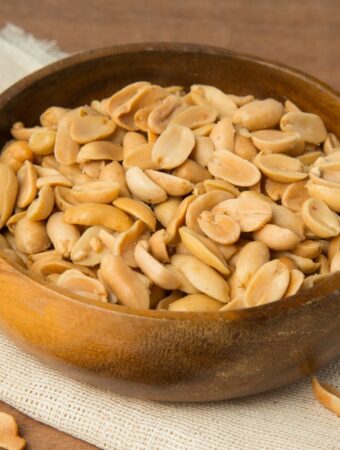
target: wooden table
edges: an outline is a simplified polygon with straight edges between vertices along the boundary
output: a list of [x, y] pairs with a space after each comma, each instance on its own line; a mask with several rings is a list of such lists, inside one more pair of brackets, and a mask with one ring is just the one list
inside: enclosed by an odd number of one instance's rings
[[[148, 41], [167, 41], [190, 42], [215, 45], [279, 61], [308, 72], [340, 90], [340, 49], [339, 38], [340, 16], [339, 0], [216, 0], [212, 1], [196, 0], [123, 0], [83, 0], [71, 2], [67, 0], [18, 0], [0, 2], [0, 27], [10, 21], [40, 38], [57, 40], [63, 50], [70, 52], [115, 44]], [[95, 448], [32, 420], [17, 412], [0, 402], [0, 410], [10, 411], [18, 421], [21, 433], [28, 441], [28, 450], [89, 450]]]

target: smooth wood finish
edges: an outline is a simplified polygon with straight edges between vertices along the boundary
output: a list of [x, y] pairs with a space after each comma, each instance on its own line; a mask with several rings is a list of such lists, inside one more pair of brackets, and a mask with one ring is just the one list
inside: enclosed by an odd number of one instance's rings
[[[98, 0], [93, 8], [93, 0], [83, 0], [72, 4], [67, 0], [18, 0], [14, 2], [0, 1], [0, 27], [9, 21], [22, 27], [40, 38], [55, 39], [65, 51], [75, 51], [119, 43], [157, 40], [208, 43], [277, 60], [301, 69], [318, 77], [340, 90], [340, 46], [337, 45], [340, 13], [338, 0], [293, 0], [283, 1], [259, 0], [252, 2], [241, 0], [216, 0], [213, 8], [211, 3], [200, 0], [185, 0], [174, 2], [169, 0], [141, 2], [137, 0], [127, 0], [123, 2], [107, 0]], [[57, 450], [92, 449], [93, 447], [51, 429], [13, 410], [15, 416], [32, 450]], [[0, 404], [0, 410], [4, 410], [7, 406]]]
[[245, 396], [282, 386], [313, 371], [340, 354], [340, 273], [334, 274], [308, 291], [302, 292], [290, 298], [258, 307], [235, 311], [204, 313], [185, 313], [148, 310], [136, 310], [111, 304], [103, 304], [70, 294], [49, 284], [18, 266], [0, 252], [0, 329], [25, 350], [49, 365], [54, 367], [72, 377], [106, 389], [136, 397], [161, 401], [211, 401]]

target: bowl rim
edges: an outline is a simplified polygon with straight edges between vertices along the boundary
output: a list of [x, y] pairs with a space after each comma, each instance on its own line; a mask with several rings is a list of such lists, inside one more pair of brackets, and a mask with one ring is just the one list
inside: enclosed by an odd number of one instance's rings
[[[317, 284], [307, 290], [301, 291], [294, 295], [274, 302], [252, 307], [227, 311], [201, 312], [187, 312], [160, 310], [149, 309], [145, 310], [109, 303], [102, 303], [67, 291], [57, 286], [51, 284], [37, 274], [31, 273], [0, 250], [0, 265], [6, 264], [5, 271], [10, 270], [12, 274], [25, 278], [31, 284], [33, 293], [35, 285], [46, 298], [51, 297], [60, 301], [67, 301], [79, 306], [96, 309], [104, 314], [138, 317], [140, 319], [163, 320], [200, 321], [219, 321], [228, 322], [253, 321], [271, 319], [297, 309], [323, 301], [335, 292], [340, 292], [340, 272], [334, 273]], [[333, 281], [337, 285], [336, 289], [330, 287]], [[4, 270], [0, 267], [0, 273]]]
[[51, 63], [20, 79], [0, 94], [0, 109], [14, 96], [18, 94], [32, 84], [42, 79], [46, 76], [72, 66], [72, 65], [110, 56], [115, 55], [127, 54], [137, 52], [155, 52], [153, 51], [165, 52], [169, 51], [181, 53], [202, 53], [214, 55], [229, 56], [281, 70], [294, 76], [318, 86], [321, 91], [325, 91], [329, 94], [334, 97], [336, 101], [340, 101], [340, 92], [312, 75], [307, 74], [301, 70], [279, 62], [245, 53], [233, 51], [222, 47], [198, 44], [175, 42], [177, 43], [165, 42], [145, 42], [141, 43], [135, 43], [107, 46], [95, 49], [73, 53], [66, 57]]
[[[229, 322], [264, 319], [275, 317], [298, 307], [304, 307], [308, 304], [322, 301], [324, 296], [322, 289], [330, 278], [340, 280], [340, 273], [336, 273], [308, 290], [309, 296], [300, 293], [271, 303], [243, 309], [227, 311], [205, 312], [177, 312], [161, 310], [141, 310], [120, 305], [100, 303], [65, 291], [48, 283], [44, 279], [31, 274], [0, 252], [0, 259], [11, 267], [15, 271], [37, 284], [47, 293], [61, 297], [65, 300], [103, 311], [107, 313], [134, 316], [139, 318], [160, 320], [213, 321], [220, 320]], [[302, 71], [281, 63], [215, 46], [185, 43], [153, 42], [145, 42], [110, 46], [76, 53], [51, 63], [19, 80], [0, 94], [0, 109], [14, 97], [33, 84], [48, 76], [77, 64], [111, 56], [141, 52], [169, 52], [207, 54], [233, 57], [280, 70], [286, 73], [317, 86], [319, 90], [332, 96], [336, 102], [340, 102], [340, 93], [329, 85]]]

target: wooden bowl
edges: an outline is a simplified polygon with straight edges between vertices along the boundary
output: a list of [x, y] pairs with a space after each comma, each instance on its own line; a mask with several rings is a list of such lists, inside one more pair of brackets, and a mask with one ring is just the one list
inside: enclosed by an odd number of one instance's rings
[[[156, 311], [139, 311], [108, 304], [99, 304], [54, 288], [2, 257], [0, 261], [0, 328], [18, 344], [39, 359], [73, 377], [113, 391], [147, 399], [174, 401], [210, 401], [245, 396], [281, 386], [311, 372], [340, 354], [340, 274], [336, 273], [326, 281], [303, 293], [271, 304], [245, 310], [219, 313], [183, 313]], [[0, 144], [9, 138], [8, 130], [13, 122], [20, 120], [29, 126], [37, 123], [39, 114], [50, 105], [75, 106], [110, 95], [116, 89], [136, 80], [147, 80], [164, 85], [179, 84], [187, 87], [193, 83], [210, 84], [239, 95], [254, 94], [259, 97], [289, 98], [303, 109], [320, 115], [330, 131], [340, 134], [340, 97], [332, 89], [304, 74], [281, 65], [215, 48], [180, 44], [146, 44], [115, 47], [79, 54], [51, 65], [22, 80], [0, 96]]]

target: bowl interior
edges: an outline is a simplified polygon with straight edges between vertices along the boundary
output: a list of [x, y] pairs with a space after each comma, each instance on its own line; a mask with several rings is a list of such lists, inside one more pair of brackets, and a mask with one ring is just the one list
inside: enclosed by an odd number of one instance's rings
[[[260, 98], [272, 97], [282, 101], [288, 98], [304, 110], [317, 113], [321, 116], [329, 130], [340, 135], [340, 99], [338, 94], [329, 87], [307, 75], [282, 65], [261, 60], [250, 56], [236, 54], [227, 50], [186, 44], [136, 44], [102, 49], [75, 55], [46, 67], [22, 80], [0, 95], [0, 146], [10, 139], [9, 129], [15, 121], [22, 121], [27, 127], [37, 124], [41, 113], [48, 107], [52, 105], [72, 107], [90, 103], [92, 99], [100, 99], [109, 96], [115, 91], [129, 83], [140, 80], [147, 80], [164, 86], [179, 85], [189, 88], [191, 84], [197, 83], [214, 85], [224, 91], [238, 95], [252, 94]], [[277, 313], [308, 301], [309, 296], [303, 293], [291, 302], [284, 301], [246, 310], [237, 315], [226, 311], [223, 315], [233, 320], [264, 315]], [[162, 311], [134, 312], [139, 315], [164, 316]], [[196, 313], [188, 314], [168, 313], [168, 317], [194, 317]], [[205, 318], [216, 317], [216, 313], [206, 314]], [[339, 283], [339, 276], [333, 276], [335, 284]], [[108, 305], [109, 309], [115, 310], [115, 305]], [[314, 298], [320, 298], [320, 291]], [[50, 286], [45, 287], [54, 290]]]
[[244, 55], [239, 55], [223, 49], [183, 44], [138, 44], [115, 47], [78, 54], [49, 66], [28, 77], [15, 85], [0, 96], [0, 145], [9, 138], [8, 130], [13, 122], [21, 121], [30, 126], [36, 124], [41, 112], [51, 105], [66, 106], [78, 106], [88, 103], [95, 98], [100, 99], [110, 95], [118, 89], [131, 82], [139, 80], [148, 80], [161, 85], [181, 85], [188, 88], [193, 83], [211, 84], [225, 91], [239, 95], [252, 94], [260, 98], [273, 97], [279, 100], [290, 99], [304, 110], [319, 114], [330, 131], [340, 134], [340, 100], [336, 92], [314, 79], [302, 73], [281, 65], [268, 62]]

